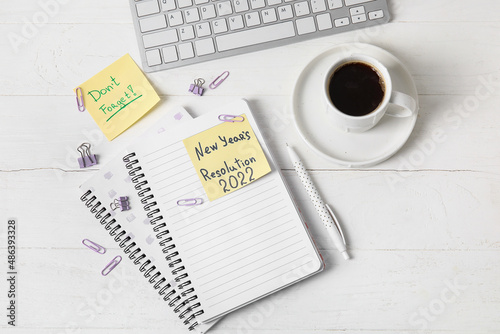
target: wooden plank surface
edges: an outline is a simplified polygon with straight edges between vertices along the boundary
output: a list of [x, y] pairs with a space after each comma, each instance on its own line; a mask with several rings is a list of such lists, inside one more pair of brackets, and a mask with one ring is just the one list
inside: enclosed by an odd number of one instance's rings
[[[307, 221], [328, 268], [323, 273], [227, 316], [212, 329], [213, 333], [292, 334], [360, 333], [364, 334], [415, 333], [463, 334], [500, 333], [500, 118], [498, 111], [500, 103], [500, 17], [500, 2], [491, 0], [469, 1], [433, 1], [389, 0], [393, 20], [384, 26], [332, 36], [275, 49], [147, 75], [163, 99], [160, 105], [117, 139], [108, 143], [88, 114], [76, 112], [73, 88], [127, 52], [140, 61], [127, 1], [23, 1], [14, 3], [1, 0], [0, 25], [0, 142], [0, 258], [2, 278], [7, 271], [6, 224], [8, 217], [18, 218], [19, 273], [18, 288], [18, 327], [6, 325], [7, 280], [0, 279], [1, 333], [85, 333], [184, 333], [172, 324], [170, 312], [130, 262], [124, 261], [112, 277], [103, 278], [99, 273], [107, 259], [98, 259], [80, 245], [83, 238], [99, 241], [113, 254], [121, 252], [80, 202], [78, 186], [172, 108], [181, 104], [194, 116], [225, 103], [241, 98], [247, 98]], [[392, 159], [371, 168], [350, 169], [337, 166], [316, 156], [300, 139], [290, 115], [290, 96], [297, 76], [310, 59], [333, 45], [352, 41], [375, 44], [391, 52], [405, 63], [416, 82], [421, 107], [416, 126], [406, 145]], [[295, 144], [319, 189], [343, 223], [353, 261], [343, 261], [322, 230], [312, 206], [294, 173], [283, 143]], [[226, 69], [231, 72], [230, 81], [200, 99], [187, 93], [187, 86], [195, 77], [213, 78]], [[84, 141], [91, 142], [101, 164], [81, 171], [76, 164], [76, 147]], [[30, 32], [30, 23], [45, 13], [48, 19]], [[12, 35], [24, 36], [19, 45], [12, 44]], [[436, 131], [442, 134], [440, 141], [432, 140]]]

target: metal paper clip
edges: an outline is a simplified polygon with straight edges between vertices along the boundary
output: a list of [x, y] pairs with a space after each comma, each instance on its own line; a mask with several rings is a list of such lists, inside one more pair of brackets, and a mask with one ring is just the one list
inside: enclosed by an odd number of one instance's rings
[[75, 89], [76, 94], [76, 98], [78, 110], [81, 112], [85, 111], [85, 107], [83, 97], [83, 93], [81, 88], [79, 87]]
[[242, 122], [244, 121], [244, 117], [240, 115], [232, 115], [222, 114], [217, 118], [221, 121], [226, 122]]
[[182, 199], [177, 201], [177, 205], [180, 206], [192, 206], [199, 205], [203, 204], [203, 199], [201, 198], [193, 198], [189, 199]]
[[102, 276], [106, 276], [121, 262], [122, 258], [121, 256], [116, 256], [111, 262], [107, 264], [105, 268], [101, 271]]
[[191, 84], [188, 91], [191, 92], [196, 95], [201, 96], [203, 95], [204, 89], [202, 86], [205, 82], [205, 80], [201, 78], [199, 78], [194, 80], [194, 84]]
[[97, 164], [97, 159], [95, 155], [90, 153], [90, 146], [92, 146], [88, 143], [82, 143], [77, 149], [81, 156], [78, 160], [80, 168], [84, 168], [92, 166]]
[[122, 210], [120, 211], [126, 211], [130, 209], [130, 208], [127, 196], [121, 196], [123, 197], [119, 197], [119, 199], [115, 199], [111, 204], [110, 202], [110, 208], [114, 211], [119, 208]]
[[209, 88], [213, 89], [217, 88], [220, 84], [226, 80], [229, 75], [229, 73], [228, 71], [224, 71], [222, 74], [217, 77], [214, 81], [209, 84]]
[[104, 247], [88, 239], [83, 239], [81, 243], [90, 249], [100, 254], [105, 254], [106, 250]]

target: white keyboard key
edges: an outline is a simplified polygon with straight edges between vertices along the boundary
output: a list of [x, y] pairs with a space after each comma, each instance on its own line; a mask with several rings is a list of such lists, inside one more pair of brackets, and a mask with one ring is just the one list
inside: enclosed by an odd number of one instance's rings
[[325, 0], [312, 0], [311, 2], [312, 12], [315, 13], [326, 11], [326, 5]]
[[230, 17], [229, 20], [229, 24], [230, 30], [236, 30], [244, 28], [243, 19], [241, 15], [236, 15], [238, 16]]
[[228, 30], [226, 20], [224, 19], [220, 19], [212, 22], [213, 30], [214, 33], [216, 34], [220, 33], [225, 32]]
[[183, 14], [179, 11], [175, 12], [171, 12], [167, 14], [169, 24], [171, 27], [180, 25], [184, 23], [183, 20], [182, 15]]
[[352, 22], [355, 23], [365, 22], [367, 19], [367, 18], [366, 14], [359, 14], [361, 15], [356, 15], [352, 16]]
[[293, 23], [294, 22], [289, 21], [280, 23], [247, 30], [224, 35], [216, 37], [216, 41], [219, 51], [225, 51], [239, 48], [252, 45], [257, 45], [262, 43], [269, 42], [292, 37], [295, 36], [295, 31]]
[[250, 2], [252, 9], [256, 9], [265, 7], [265, 1], [263, 0], [250, 0]]
[[329, 9], [337, 9], [342, 7], [342, 0], [328, 0], [328, 5]]
[[334, 23], [335, 27], [340, 27], [349, 25], [349, 18], [345, 17], [346, 18], [340, 18], [335, 20]]
[[316, 31], [316, 27], [315, 25], [314, 18], [312, 17], [305, 17], [307, 18], [298, 19], [296, 20], [297, 32], [300, 35], [311, 33]]
[[201, 10], [202, 18], [206, 20], [207, 19], [213, 18], [216, 17], [215, 6], [212, 4], [209, 5], [201, 7]]
[[187, 7], [192, 6], [192, 0], [177, 0], [179, 8], [183, 8]]
[[261, 11], [261, 12], [263, 23], [268, 23], [277, 21], [277, 19], [276, 12], [274, 8], [269, 8]]
[[260, 18], [258, 12], [251, 12], [246, 14], [245, 15], [245, 20], [248, 27], [250, 27], [255, 26], [260, 24]]
[[175, 0], [161, 0], [160, 4], [161, 2], [162, 11], [169, 11], [174, 10], [176, 9], [176, 5]]
[[369, 2], [373, 1], [375, 0], [345, 0], [346, 7], [347, 6], [349, 6], [356, 5]]
[[363, 6], [360, 6], [356, 7], [350, 8], [350, 12], [351, 16], [355, 15], [364, 14], [365, 12], [365, 10]]
[[178, 38], [176, 30], [168, 30], [164, 31], [158, 32], [152, 34], [144, 35], [143, 38], [144, 47], [147, 48], [153, 47], [176, 42], [178, 41]]
[[285, 0], [285, 3], [296, 1], [294, 0]]
[[160, 51], [157, 49], [152, 50], [146, 51], [146, 59], [149, 66], [153, 66], [160, 65], [161, 63]]
[[278, 15], [280, 20], [283, 20], [288, 19], [293, 17], [293, 14], [291, 5], [286, 5], [284, 6], [278, 7]]
[[146, 32], [161, 29], [167, 27], [165, 16], [163, 14], [161, 15], [155, 16], [147, 18], [142, 19], [139, 21], [141, 32]]
[[216, 5], [219, 17], [220, 16], [224, 16], [229, 15], [233, 13], [230, 1], [220, 1], [222, 2], [217, 2]]
[[210, 0], [195, 0], [195, 4], [198, 5], [202, 4], [209, 3]]
[[234, 4], [234, 9], [236, 13], [237, 13], [249, 10], [248, 0], [235, 0], [233, 4]]
[[208, 39], [199, 40], [195, 42], [195, 46], [197, 55], [200, 56], [215, 53], [215, 49], [214, 44], [212, 38], [206, 38]]
[[195, 37], [194, 30], [193, 26], [187, 26], [183, 27], [180, 27], [179, 30], [180, 39], [184, 41], [185, 40], [193, 39]]
[[203, 37], [211, 35], [211, 33], [210, 26], [208, 22], [201, 22], [203, 23], [196, 24], [195, 27], [196, 32], [198, 36], [199, 37]]
[[298, 17], [310, 14], [309, 6], [308, 5], [307, 1], [301, 1], [303, 2], [294, 3], [295, 12]]
[[384, 14], [382, 10], [378, 10], [376, 11], [370, 12], [368, 15], [370, 20], [372, 20], [379, 19], [384, 17]]
[[188, 42], [190, 43], [179, 44], [178, 47], [179, 55], [181, 60], [192, 58], [194, 57], [194, 52], [193, 48], [192, 43]]
[[325, 14], [321, 14], [316, 17], [318, 26], [318, 28], [320, 31], [329, 29], [333, 28], [333, 27], [330, 14], [328, 13], [323, 13]]
[[269, 0], [267, 1], [269, 6], [280, 4], [282, 3], [282, 0]]
[[185, 17], [186, 23], [191, 23], [199, 21], [200, 19], [199, 13], [197, 8], [195, 7], [196, 8], [191, 8], [184, 11], [184, 15]]
[[144, 1], [136, 4], [137, 15], [140, 17], [152, 14], [159, 13], [160, 11], [159, 5], [157, 0], [152, 0], [154, 1]]
[[175, 46], [170, 46], [168, 47], [162, 48], [163, 58], [165, 63], [173, 62], [178, 60], [178, 57], [177, 52]]

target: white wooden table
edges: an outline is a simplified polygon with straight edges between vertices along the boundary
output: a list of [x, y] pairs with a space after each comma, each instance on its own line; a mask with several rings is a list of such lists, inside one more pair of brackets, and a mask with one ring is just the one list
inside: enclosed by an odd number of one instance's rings
[[[172, 107], [183, 104], [194, 117], [205, 110], [241, 97], [248, 99], [288, 180], [311, 227], [328, 267], [323, 273], [226, 317], [213, 328], [213, 333], [457, 333], [500, 333], [500, 17], [500, 2], [492, 0], [389, 0], [393, 21], [375, 30], [352, 32], [238, 57], [148, 75], [163, 101], [143, 119], [112, 142], [106, 141], [89, 115], [76, 110], [73, 88], [127, 52], [140, 61], [127, 1], [1, 0], [0, 23], [0, 267], [0, 333], [88, 333], [169, 333], [169, 311], [129, 261], [123, 261], [112, 278], [102, 278], [99, 272], [109, 259], [97, 260], [80, 242], [84, 238], [102, 241], [112, 254], [121, 252], [79, 202], [79, 185]], [[339, 167], [316, 156], [300, 139], [290, 117], [290, 96], [296, 77], [311, 58], [334, 44], [356, 41], [370, 43], [390, 51], [405, 63], [416, 81], [421, 107], [416, 126], [407, 144], [393, 158], [372, 168], [350, 169]], [[325, 235], [287, 157], [284, 142], [295, 144], [325, 199], [332, 204], [343, 223], [353, 259], [345, 262]], [[7, 325], [7, 218], [18, 218], [17, 329]], [[194, 77], [213, 77], [226, 69], [231, 72], [230, 81], [200, 99], [185, 91]], [[98, 168], [78, 169], [76, 147], [86, 140], [101, 157]], [[13, 33], [25, 37], [17, 46], [9, 40]], [[438, 141], [432, 139], [436, 129], [443, 134]]]

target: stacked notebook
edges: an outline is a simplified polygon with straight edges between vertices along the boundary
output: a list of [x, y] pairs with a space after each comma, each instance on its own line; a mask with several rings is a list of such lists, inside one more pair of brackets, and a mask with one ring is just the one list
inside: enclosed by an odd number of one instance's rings
[[[81, 199], [156, 290], [171, 307], [173, 312], [188, 329], [203, 332], [222, 316], [321, 271], [324, 265], [279, 170], [276, 165], [246, 102], [239, 101], [191, 120], [186, 113], [178, 112], [169, 121], [169, 126], [159, 126], [130, 147], [121, 156], [102, 168], [95, 176], [81, 186], [83, 193]], [[110, 204], [118, 196], [129, 196], [130, 211], [111, 211]]]

